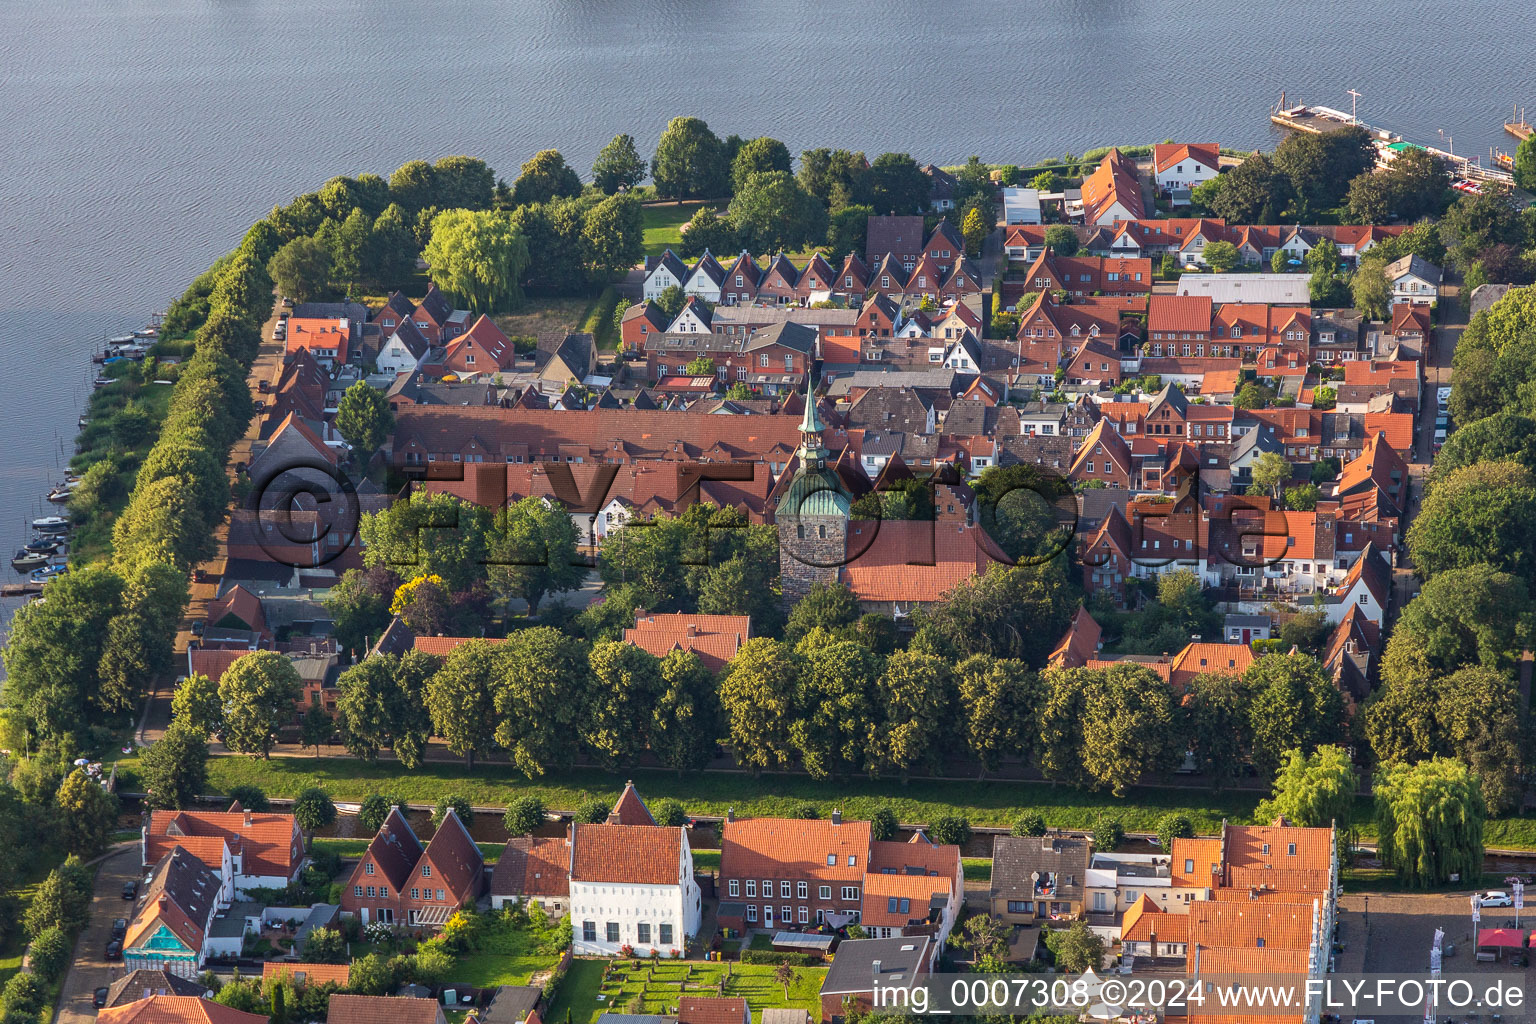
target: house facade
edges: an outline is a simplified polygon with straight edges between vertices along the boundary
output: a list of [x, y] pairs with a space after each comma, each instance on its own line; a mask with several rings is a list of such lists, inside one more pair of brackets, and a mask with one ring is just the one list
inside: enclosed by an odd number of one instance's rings
[[578, 955], [614, 956], [623, 955], [649, 956], [652, 950], [662, 957], [681, 957], [688, 939], [698, 932], [703, 901], [694, 874], [690, 849], [684, 828], [606, 823], [571, 826], [570, 912], [573, 926], [572, 951]]

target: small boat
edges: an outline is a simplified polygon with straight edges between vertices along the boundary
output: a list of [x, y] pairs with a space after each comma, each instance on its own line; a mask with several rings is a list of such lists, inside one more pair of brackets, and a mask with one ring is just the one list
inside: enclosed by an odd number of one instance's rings
[[156, 339], [158, 336], [158, 328], [154, 327], [147, 327], [134, 331], [134, 337], [140, 339]]
[[32, 520], [31, 525], [33, 529], [46, 533], [60, 533], [68, 530], [70, 526], [69, 519], [65, 516], [54, 515], [39, 518]]
[[18, 550], [11, 560], [12, 568], [20, 572], [28, 571], [47, 565], [51, 557], [51, 553], [29, 551], [24, 548]]
[[28, 574], [28, 578], [34, 582], [41, 583], [63, 574], [69, 570], [67, 564], [50, 564], [34, 570]]
[[69, 502], [74, 489], [55, 489], [46, 494], [46, 500], [51, 503], [62, 504]]
[[78, 424], [79, 428], [83, 429], [89, 424], [90, 420], [89, 416], [81, 415], [78, 420]]
[[57, 551], [62, 544], [62, 537], [44, 537], [27, 542], [23, 549], [28, 552], [48, 554]]
[[117, 346], [133, 344], [135, 340], [134, 334], [116, 337], [108, 339], [108, 344]]
[[98, 377], [93, 380], [93, 387], [98, 389], [114, 383], [114, 378]]

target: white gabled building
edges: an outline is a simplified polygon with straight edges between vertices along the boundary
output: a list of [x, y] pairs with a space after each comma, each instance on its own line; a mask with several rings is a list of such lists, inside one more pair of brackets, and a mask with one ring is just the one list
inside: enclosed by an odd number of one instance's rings
[[411, 320], [405, 319], [382, 344], [376, 364], [380, 372], [397, 376], [401, 373], [414, 373], [432, 347], [429, 340]]
[[660, 257], [648, 258], [645, 265], [645, 277], [642, 296], [643, 300], [657, 300], [668, 287], [674, 286], [683, 287], [689, 275], [687, 266], [668, 248]]
[[726, 272], [707, 249], [688, 273], [682, 287], [685, 294], [700, 299], [711, 304], [717, 304], [721, 301], [722, 284]]
[[1217, 176], [1219, 172], [1219, 147], [1216, 143], [1202, 144], [1176, 144], [1167, 143], [1154, 146], [1153, 169], [1159, 191], [1190, 190]]
[[634, 956], [647, 957], [653, 949], [662, 957], [682, 957], [689, 939], [698, 932], [702, 910], [701, 894], [693, 873], [691, 851], [684, 828], [657, 826], [633, 787], [629, 785], [604, 824], [570, 826], [569, 904], [573, 929], [572, 950], [577, 955], [617, 956], [628, 948]]

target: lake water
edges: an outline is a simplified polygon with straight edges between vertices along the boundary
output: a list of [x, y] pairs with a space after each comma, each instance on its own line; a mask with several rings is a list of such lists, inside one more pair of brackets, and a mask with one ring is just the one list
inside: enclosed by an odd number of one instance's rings
[[1386, 0], [1324, 0], [1276, 4], [1215, 0], [1033, 0], [1027, 3], [854, 3], [847, 0], [646, 0], [625, 4], [580, 0], [305, 0], [10, 0], [0, 6], [0, 391], [0, 545], [13, 550], [63, 462], [92, 374], [88, 358], [103, 337], [141, 325], [270, 207], [339, 173], [388, 172], [407, 159], [465, 153], [483, 156], [509, 181], [532, 152], [557, 146], [581, 171], [615, 132], [630, 131], [648, 152], [671, 115], [701, 115], [719, 134], [773, 134], [797, 151], [819, 145], [910, 152], [922, 161], [1027, 160], [1111, 144], [1177, 139], [1270, 148], [1279, 140], [1266, 115], [1279, 95], [1349, 109], [1349, 88], [1361, 92], [1360, 117], [1436, 145], [1443, 129], [1462, 153], [1512, 144], [1500, 131], [1514, 101], [1536, 103], [1529, 0], [1404, 5]]

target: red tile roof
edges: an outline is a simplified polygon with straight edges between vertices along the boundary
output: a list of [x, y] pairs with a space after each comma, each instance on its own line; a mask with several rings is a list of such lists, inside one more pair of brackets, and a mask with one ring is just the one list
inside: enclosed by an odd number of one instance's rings
[[182, 840], [188, 837], [200, 837], [220, 840], [228, 844], [232, 853], [242, 857], [245, 875], [292, 877], [304, 859], [302, 836], [292, 814], [272, 812], [218, 812], [183, 810], [156, 810], [151, 813], [146, 839], [146, 862], [154, 863], [177, 845], [185, 845], [213, 870], [221, 870], [219, 859], [209, 860]]
[[682, 829], [649, 826], [600, 824], [575, 826], [571, 879], [577, 881], [661, 885], [678, 885], [682, 853]]
[[1153, 294], [1148, 306], [1148, 332], [1210, 332], [1213, 320], [1213, 304], [1210, 296]]
[[621, 825], [654, 826], [658, 824], [631, 781], [627, 781], [625, 787], [608, 816], [607, 823]]
[[1183, 160], [1192, 160], [1214, 169], [1219, 169], [1219, 145], [1215, 143], [1201, 144], [1183, 143], [1162, 143], [1154, 145], [1153, 157], [1155, 170], [1159, 173]]
[[296, 983], [306, 985], [318, 985], [330, 983], [343, 987], [348, 984], [350, 975], [350, 964], [313, 963], [288, 961], [282, 962], [265, 961], [263, 965], [262, 980], [285, 976]]
[[1328, 888], [1333, 856], [1331, 828], [1297, 828], [1278, 820], [1274, 824], [1262, 826], [1226, 826], [1224, 833], [1227, 885], [1236, 888], [1271, 888], [1289, 892], [1323, 894]]
[[268, 1016], [235, 1010], [205, 998], [194, 996], [153, 995], [133, 1002], [100, 1010], [95, 1019], [102, 1024], [267, 1024]]
[[1173, 914], [1162, 911], [1147, 895], [1143, 894], [1123, 914], [1121, 926], [1121, 941], [1151, 942], [1154, 935], [1159, 943], [1187, 943], [1189, 918], [1187, 914]]
[[861, 601], [932, 602], [940, 600], [957, 585], [986, 570], [994, 563], [1011, 564], [1007, 556], [980, 526], [941, 519], [937, 521], [853, 521], [848, 529], [848, 549], [854, 557], [840, 569], [841, 579]]
[[520, 837], [509, 840], [493, 871], [490, 887], [493, 896], [562, 897], [569, 895], [569, 847], [566, 838]]
[[423, 853], [422, 859], [433, 865], [433, 877], [443, 881], [452, 898], [461, 901], [478, 895], [483, 877], [484, 862], [481, 853], [456, 813], [450, 808]]
[[473, 640], [482, 640], [490, 644], [501, 644], [505, 638], [485, 637], [486, 638], [471, 637], [419, 636], [414, 639], [414, 650], [440, 657], [446, 657], [459, 647]]
[[624, 639], [660, 658], [677, 649], [694, 652], [705, 666], [716, 671], [733, 658], [743, 642], [751, 637], [750, 616], [679, 613], [644, 613], [637, 616], [634, 627], [625, 629]]
[[738, 997], [680, 996], [676, 1020], [681, 1024], [750, 1024], [750, 1014], [746, 999]]
[[803, 877], [829, 883], [855, 883], [863, 879], [870, 854], [871, 839], [869, 822], [793, 819], [755, 818], [724, 822], [721, 835], [721, 878]]
[[1048, 663], [1053, 667], [1069, 668], [1082, 666], [1096, 654], [1102, 631], [1098, 624], [1087, 611], [1085, 606], [1080, 605], [1069, 628], [1049, 656]]
[[[1171, 847], [1170, 866], [1171, 879], [1174, 886], [1205, 888], [1211, 887], [1218, 876], [1212, 872], [1220, 866], [1221, 852], [1221, 840], [1213, 838], [1175, 838]], [[1187, 861], [1191, 870], [1185, 871]]]
[[329, 997], [327, 1024], [433, 1024], [443, 1016], [436, 999], [398, 996], [373, 996], [336, 993]]
[[1128, 215], [1125, 219], [1139, 219], [1144, 216], [1139, 177], [1134, 161], [1123, 156], [1118, 149], [1112, 148], [1099, 165], [1084, 181], [1081, 190], [1085, 219], [1088, 224], [1096, 224], [1102, 218], [1110, 214], [1110, 208], [1118, 202]]

